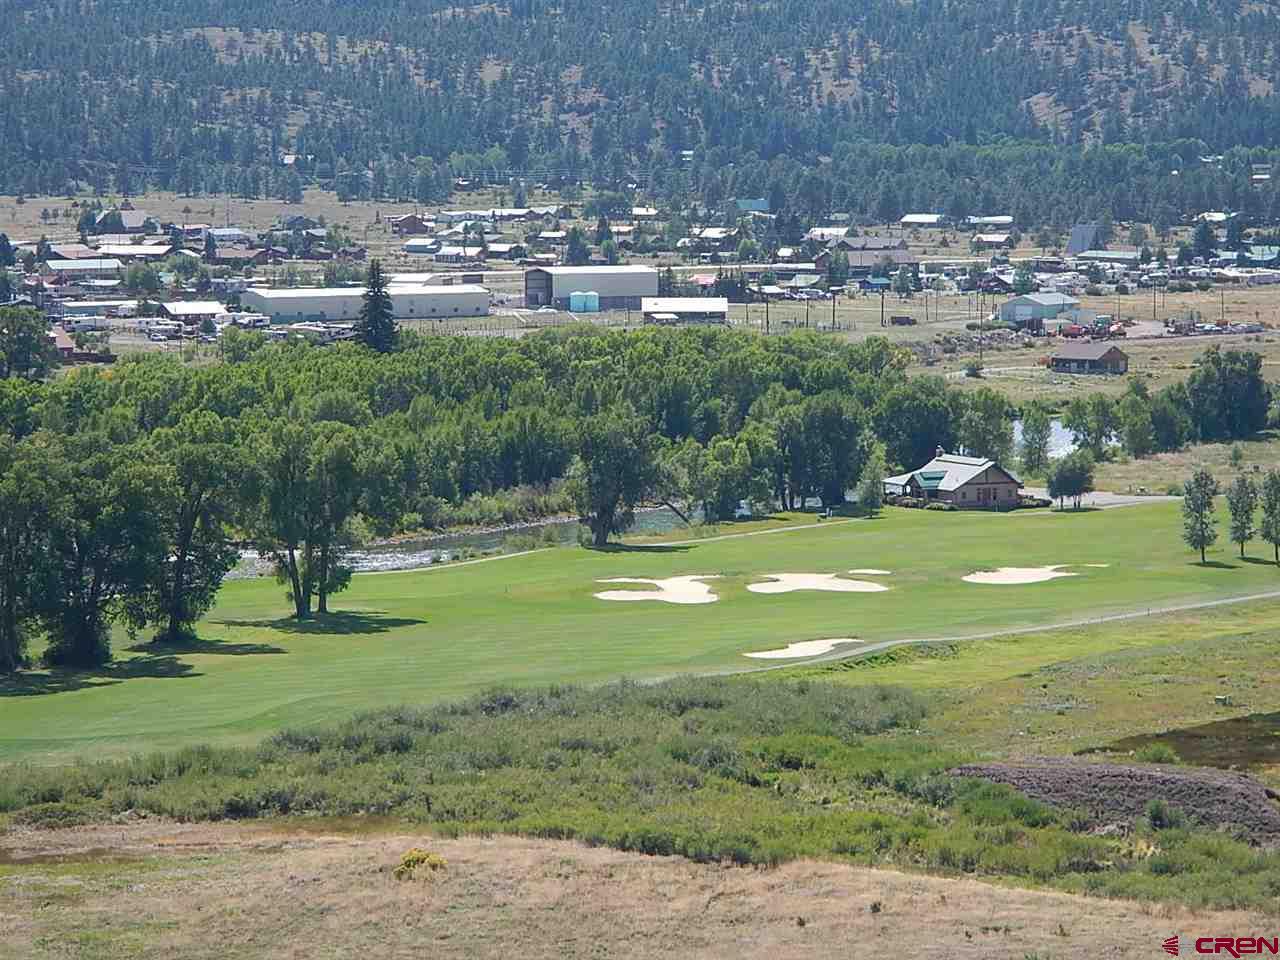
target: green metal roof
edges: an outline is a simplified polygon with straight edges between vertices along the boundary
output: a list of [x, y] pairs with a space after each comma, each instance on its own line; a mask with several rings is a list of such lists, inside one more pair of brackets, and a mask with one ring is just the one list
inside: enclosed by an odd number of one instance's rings
[[930, 490], [937, 490], [948, 474], [944, 471], [918, 471], [916, 475], [918, 481], [923, 489]]

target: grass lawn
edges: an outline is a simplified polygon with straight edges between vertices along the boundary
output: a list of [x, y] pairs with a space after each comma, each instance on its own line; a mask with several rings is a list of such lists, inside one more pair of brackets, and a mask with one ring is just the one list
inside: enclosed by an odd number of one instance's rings
[[[666, 547], [638, 542], [606, 553], [567, 547], [471, 565], [408, 573], [357, 576], [332, 616], [301, 625], [291, 621], [281, 587], [271, 580], [230, 582], [201, 628], [202, 644], [186, 652], [127, 651], [123, 636], [117, 640], [118, 663], [94, 675], [34, 673], [1, 688], [5, 724], [0, 729], [0, 758], [47, 762], [198, 742], [247, 743], [283, 726], [330, 721], [366, 707], [439, 701], [502, 683], [526, 685], [746, 669], [762, 664], [741, 655], [806, 639], [857, 637], [867, 642], [967, 635], [1280, 589], [1280, 572], [1265, 562], [1238, 562], [1225, 547], [1203, 568], [1180, 543], [1178, 505], [1159, 504], [1104, 512], [959, 514], [889, 510], [881, 519], [830, 523], [772, 535], [697, 540]], [[661, 577], [712, 573], [719, 602], [700, 606], [602, 602], [591, 596], [600, 577]], [[756, 595], [745, 589], [757, 574], [773, 572], [835, 573], [863, 567], [894, 570], [885, 593]], [[979, 568], [1106, 562], [1108, 569], [1077, 567], [1078, 576], [1023, 586], [973, 585], [959, 578]], [[799, 527], [813, 521], [796, 515], [786, 522]]]

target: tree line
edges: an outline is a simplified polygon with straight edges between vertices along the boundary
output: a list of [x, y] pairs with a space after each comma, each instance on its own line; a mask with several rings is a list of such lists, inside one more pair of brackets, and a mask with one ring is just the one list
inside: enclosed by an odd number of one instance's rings
[[388, 324], [375, 277], [358, 328], [362, 341], [323, 348], [230, 329], [221, 338], [222, 362], [191, 366], [164, 355], [125, 356], [109, 369], [81, 368], [50, 378], [47, 353], [34, 362], [27, 347], [45, 324], [38, 314], [13, 308], [0, 315], [0, 352], [9, 374], [0, 386], [0, 670], [24, 664], [27, 637], [44, 636], [47, 663], [85, 666], [107, 659], [112, 626], [174, 643], [189, 635], [244, 547], [271, 559], [298, 618], [322, 612], [350, 580], [349, 549], [369, 538], [436, 524], [478, 499], [528, 490], [579, 515], [596, 545], [627, 528], [641, 503], [667, 503], [687, 518], [730, 518], [741, 500], [764, 505], [841, 504], [855, 490], [873, 507], [886, 469], [916, 468], [939, 446], [1006, 458], [1013, 443], [1007, 402], [990, 390], [959, 392], [938, 378], [906, 375], [907, 354], [882, 339], [847, 345], [809, 333], [770, 338], [728, 331], [650, 329], [626, 334], [585, 328], [550, 331], [518, 340], [420, 336]]
[[1257, 80], [1275, 75], [1280, 53], [1275, 11], [1231, 2], [1108, 5], [1067, 0], [1022, 0], [1016, 6], [782, 1], [757, 7], [713, 3], [674, 8], [653, 0], [586, 4], [515, 0], [466, 8], [440, 0], [312, 7], [280, 0], [119, 1], [108, 6], [15, 0], [0, 29], [9, 70], [0, 87], [0, 193], [60, 195], [75, 187], [131, 195], [155, 186], [183, 193], [300, 199], [303, 185], [320, 185], [344, 198], [442, 201], [461, 183], [547, 182], [556, 187], [641, 188], [675, 208], [693, 200], [717, 214], [732, 197], [760, 197], [809, 219], [834, 210], [888, 222], [912, 210], [1012, 214], [1025, 226], [1110, 216], [1171, 226], [1187, 212], [1228, 207], [1255, 217], [1280, 218], [1280, 177], [1255, 188], [1250, 165], [1275, 167], [1280, 98]]

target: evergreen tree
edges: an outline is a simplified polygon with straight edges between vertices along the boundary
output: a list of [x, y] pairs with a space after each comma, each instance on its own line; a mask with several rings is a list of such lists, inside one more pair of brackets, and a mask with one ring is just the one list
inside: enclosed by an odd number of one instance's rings
[[379, 353], [387, 353], [393, 349], [397, 334], [393, 316], [393, 306], [379, 259], [370, 262], [366, 278], [366, 285], [361, 311], [355, 326], [356, 339]]

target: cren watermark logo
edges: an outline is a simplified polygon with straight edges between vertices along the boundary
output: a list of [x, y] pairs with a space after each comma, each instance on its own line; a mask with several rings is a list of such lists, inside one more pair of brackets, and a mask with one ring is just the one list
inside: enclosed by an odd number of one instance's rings
[[[1257, 955], [1267, 955], [1280, 956], [1280, 935], [1270, 938], [1256, 936], [1252, 937], [1199, 937], [1194, 942], [1194, 952], [1199, 955], [1222, 955], [1238, 958]], [[1175, 957], [1180, 955], [1180, 936], [1174, 935], [1162, 941], [1161, 946], [1165, 953]]]

